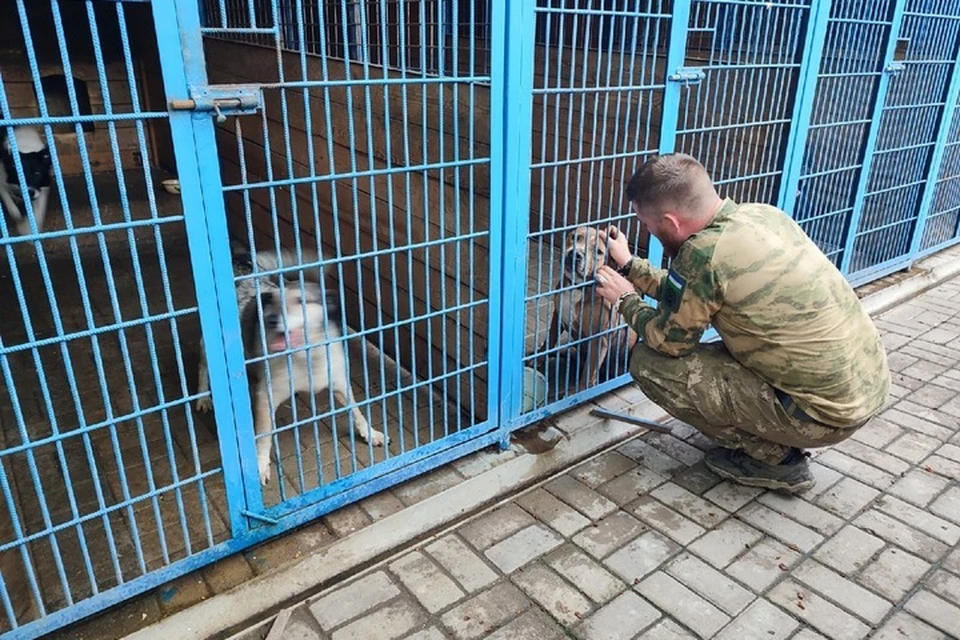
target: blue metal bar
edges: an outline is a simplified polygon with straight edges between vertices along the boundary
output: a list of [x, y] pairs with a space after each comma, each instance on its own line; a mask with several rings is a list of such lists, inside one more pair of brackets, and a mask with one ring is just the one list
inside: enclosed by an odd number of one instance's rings
[[924, 235], [929, 214], [934, 204], [934, 197], [939, 183], [938, 178], [941, 171], [945, 151], [951, 132], [951, 127], [960, 93], [960, 36], [954, 41], [953, 56], [953, 65], [946, 97], [937, 124], [938, 132], [926, 174], [925, 185], [920, 199], [918, 217], [913, 232], [909, 252], [910, 256], [915, 256], [919, 251]]
[[[240, 537], [248, 528], [242, 509], [261, 510], [258, 490], [248, 491], [249, 487], [260, 487], [256, 466], [243, 467], [242, 460], [255, 461], [252, 419], [245, 375], [233, 376], [230, 371], [243, 372], [245, 368], [227, 232], [218, 166], [210, 155], [202, 162], [197, 149], [216, 149], [212, 119], [200, 119], [187, 112], [170, 112], [170, 123], [176, 158], [196, 290], [212, 291], [214, 296], [199, 296], [199, 318], [205, 346], [211, 391], [218, 411], [217, 425], [231, 533]], [[168, 98], [188, 97], [188, 86], [204, 83], [206, 76], [197, 2], [190, 0], [176, 0], [171, 3], [160, 3], [153, 6], [154, 27], [157, 34], [164, 90]]]
[[818, 78], [832, 5], [832, 0], [814, 0], [808, 20], [803, 48], [803, 57], [798, 75], [795, 103], [792, 115], [792, 122], [786, 145], [785, 158], [779, 192], [776, 202], [778, 207], [793, 218], [794, 212], [810, 123], [813, 115], [814, 101], [818, 83]]
[[861, 168], [858, 178], [853, 204], [853, 210], [846, 233], [843, 252], [839, 268], [843, 274], [849, 276], [854, 252], [854, 247], [864, 207], [864, 202], [881, 124], [883, 111], [890, 85], [891, 75], [886, 69], [887, 65], [893, 61], [898, 39], [903, 22], [906, 0], [894, 0], [893, 11], [888, 31], [885, 51], [881, 64], [884, 70], [879, 79], [873, 98], [873, 107], [870, 125], [862, 152]]
[[511, 321], [509, 315], [524, 307], [526, 263], [526, 242], [529, 225], [530, 171], [525, 161], [531, 154], [532, 100], [534, 48], [531, 44], [535, 25], [534, 2], [492, 2], [492, 23], [502, 25], [499, 35], [503, 38], [502, 43], [497, 42], [498, 31], [494, 31], [491, 46], [493, 78], [491, 89], [491, 166], [501, 168], [491, 172], [491, 237], [490, 338], [499, 333], [500, 344], [491, 338], [489, 349], [491, 383], [488, 406], [491, 415], [498, 416], [500, 445], [505, 448], [509, 441], [508, 432], [503, 426], [508, 418], [520, 414], [523, 385], [522, 357], [524, 349], [523, 324]]

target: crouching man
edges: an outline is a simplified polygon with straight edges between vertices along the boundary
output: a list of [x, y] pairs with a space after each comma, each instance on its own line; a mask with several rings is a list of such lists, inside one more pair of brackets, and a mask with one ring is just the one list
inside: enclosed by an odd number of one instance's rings
[[[765, 204], [740, 204], [721, 198], [701, 163], [686, 154], [652, 157], [633, 175], [625, 191], [633, 211], [659, 241], [673, 261], [668, 271], [632, 256], [624, 235], [612, 226], [603, 234], [619, 270], [606, 266], [597, 273], [598, 293], [615, 306], [641, 338], [630, 357], [630, 372], [644, 393], [671, 415], [696, 428], [720, 446], [707, 454], [705, 464], [719, 476], [747, 485], [798, 493], [814, 485], [804, 449], [833, 445], [849, 437], [882, 409], [889, 394], [890, 378], [886, 355], [879, 333], [847, 281], [795, 222], [779, 209]], [[723, 342], [699, 344], [703, 333], [712, 323]], [[640, 293], [659, 300], [656, 309], [646, 303]]]

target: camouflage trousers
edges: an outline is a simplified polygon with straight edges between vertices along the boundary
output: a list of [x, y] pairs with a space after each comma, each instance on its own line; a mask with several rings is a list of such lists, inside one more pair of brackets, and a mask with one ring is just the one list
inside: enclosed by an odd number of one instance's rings
[[630, 370], [633, 378], [648, 397], [672, 416], [694, 427], [721, 446], [740, 450], [755, 459], [772, 464], [778, 464], [792, 448], [814, 448], [835, 444], [849, 437], [857, 429], [832, 427], [807, 418], [799, 418], [787, 410], [777, 396], [777, 390], [734, 359], [722, 343], [706, 343], [689, 355], [677, 358], [663, 355], [638, 342], [631, 355]]

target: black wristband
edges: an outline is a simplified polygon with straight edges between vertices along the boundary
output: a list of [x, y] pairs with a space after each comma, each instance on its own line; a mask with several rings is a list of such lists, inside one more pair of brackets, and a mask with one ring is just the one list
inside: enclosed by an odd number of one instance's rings
[[617, 269], [617, 273], [622, 276], [626, 278], [628, 277], [631, 270], [632, 270], [632, 266], [633, 260], [631, 259], [625, 264]]

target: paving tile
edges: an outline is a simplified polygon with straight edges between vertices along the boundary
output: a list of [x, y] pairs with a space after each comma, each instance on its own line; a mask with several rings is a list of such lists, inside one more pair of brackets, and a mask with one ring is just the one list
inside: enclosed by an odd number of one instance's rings
[[705, 533], [705, 529], [662, 503], [649, 496], [643, 496], [628, 506], [627, 510], [649, 526], [661, 532], [681, 544], [686, 545]]
[[458, 640], [472, 640], [486, 636], [492, 630], [517, 617], [528, 609], [532, 604], [519, 588], [509, 583], [500, 583], [476, 595], [442, 615], [440, 620], [446, 629]]
[[605, 603], [621, 592], [626, 588], [626, 584], [576, 547], [568, 544], [552, 552], [543, 559], [551, 567], [577, 587], [592, 600], [597, 603]]
[[597, 488], [599, 492], [621, 507], [650, 492], [650, 491], [668, 481], [666, 477], [645, 467], [640, 467], [631, 470]]
[[875, 488], [884, 490], [895, 482], [894, 476], [871, 465], [863, 462], [834, 449], [828, 449], [816, 458], [818, 463], [825, 465]]
[[875, 624], [879, 623], [892, 607], [891, 603], [873, 594], [814, 560], [807, 560], [799, 565], [791, 574], [791, 578], [798, 580], [841, 607], [846, 609], [866, 621]]
[[943, 561], [942, 566], [960, 576], [960, 548], [957, 548]]
[[725, 572], [758, 592], [764, 591], [774, 582], [780, 578], [801, 559], [801, 554], [770, 538], [767, 538], [758, 543], [739, 559], [728, 566]]
[[713, 503], [700, 497], [673, 483], [666, 483], [650, 492], [650, 495], [702, 526], [710, 528], [717, 525], [727, 516], [727, 512]]
[[889, 493], [920, 507], [925, 507], [939, 495], [949, 484], [949, 480], [921, 469], [916, 469], [907, 473], [889, 488]]
[[877, 468], [896, 475], [904, 473], [910, 469], [910, 464], [890, 454], [854, 440], [849, 439], [834, 445], [834, 449]]
[[401, 591], [383, 571], [378, 571], [329, 594], [308, 602], [309, 610], [324, 630], [330, 630], [400, 595]]
[[448, 640], [449, 636], [448, 636], [435, 626], [432, 626], [428, 628], [414, 633], [405, 637], [404, 640]]
[[647, 468], [665, 477], [670, 477], [688, 466], [682, 462], [671, 457], [642, 440], [636, 439], [628, 442], [616, 449], [621, 453], [641, 463]]
[[658, 571], [640, 582], [635, 588], [644, 597], [682, 624], [692, 630], [702, 638], [708, 638], [714, 635], [730, 621], [730, 617], [715, 606], [692, 591], [677, 580], [662, 572]]
[[471, 593], [496, 581], [497, 575], [484, 561], [481, 557], [456, 535], [451, 534], [439, 539], [425, 547], [425, 551], [433, 557], [449, 573], [455, 578], [466, 591]]
[[843, 518], [848, 518], [864, 509], [879, 495], [879, 491], [852, 478], [844, 478], [815, 499], [816, 504], [830, 512]]
[[955, 481], [960, 480], [960, 462], [944, 458], [938, 455], [932, 455], [922, 462], [921, 467], [925, 470], [939, 475]]
[[789, 546], [793, 545], [802, 551], [809, 552], [824, 540], [822, 535], [780, 514], [765, 506], [754, 503], [746, 507], [739, 512], [738, 516], [753, 526], [782, 541]]
[[366, 526], [372, 522], [371, 518], [359, 505], [353, 504], [344, 507], [324, 516], [321, 520], [334, 535], [341, 537], [348, 535]]
[[917, 583], [927, 572], [932, 567], [929, 563], [901, 549], [891, 547], [882, 552], [859, 576], [859, 582], [892, 601], [899, 602]]
[[815, 553], [815, 557], [827, 565], [848, 576], [869, 564], [871, 560], [886, 544], [883, 540], [864, 531], [852, 525], [847, 525], [834, 536], [825, 542]]
[[683, 469], [672, 478], [673, 482], [696, 495], [701, 495], [721, 482], [720, 478], [706, 467], [702, 462], [694, 466]]
[[948, 549], [943, 543], [917, 530], [874, 509], [859, 516], [854, 522], [858, 527], [905, 549], [929, 561], [936, 561], [944, 555]]
[[376, 494], [363, 500], [359, 503], [366, 513], [375, 521], [396, 513], [404, 509], [404, 505], [391, 491], [387, 490]]
[[490, 548], [485, 553], [486, 557], [492, 562], [504, 573], [509, 574], [563, 543], [563, 539], [552, 531], [540, 524], [535, 524], [520, 531]]
[[878, 510], [918, 529], [929, 535], [950, 545], [960, 543], [960, 526], [956, 525], [915, 506], [894, 497], [887, 496], [877, 501], [876, 505]]
[[687, 631], [677, 623], [669, 618], [665, 618], [642, 633], [636, 640], [695, 640], [696, 637]]
[[741, 586], [701, 560], [687, 553], [683, 553], [668, 564], [665, 569], [668, 574], [731, 616], [736, 616], [754, 600], [755, 596]]
[[943, 570], [939, 570], [925, 582], [925, 587], [930, 591], [954, 605], [960, 606], [960, 577]]
[[938, 449], [936, 453], [940, 456], [960, 463], [960, 446], [952, 444], [945, 444]]
[[540, 521], [549, 526], [565, 537], [571, 536], [585, 527], [590, 525], [591, 521], [585, 516], [543, 489], [539, 488], [516, 499], [516, 503], [522, 507]]
[[429, 557], [415, 550], [390, 564], [389, 568], [400, 580], [426, 610], [432, 614], [437, 612], [460, 600], [467, 595], [453, 580], [442, 572], [439, 567]]
[[592, 609], [591, 601], [552, 570], [540, 563], [536, 563], [515, 574], [513, 580], [528, 596], [565, 626], [570, 626], [587, 617]]
[[595, 558], [603, 558], [649, 528], [631, 515], [619, 511], [599, 521], [594, 525], [583, 530], [572, 538], [573, 542]]
[[560, 640], [566, 637], [562, 627], [547, 614], [538, 609], [531, 609], [516, 618], [494, 632], [486, 636], [484, 640], [517, 640], [521, 639], [528, 640]]
[[921, 461], [941, 446], [941, 442], [935, 438], [911, 431], [900, 437], [885, 447], [885, 451], [893, 455], [915, 464]]
[[927, 435], [946, 442], [952, 434], [952, 430], [943, 424], [944, 418], [938, 416], [936, 411], [904, 400], [895, 407], [881, 414], [883, 418], [898, 425]]
[[688, 549], [716, 567], [722, 568], [726, 566], [738, 556], [744, 553], [764, 537], [760, 531], [736, 519], [728, 519], [689, 546]]
[[200, 573], [192, 573], [183, 576], [161, 587], [158, 594], [158, 599], [161, 610], [166, 616], [193, 605], [211, 596], [210, 588]]
[[811, 474], [815, 480], [815, 485], [802, 494], [805, 499], [812, 500], [826, 492], [840, 480], [846, 476], [827, 466], [818, 463], [815, 458], [809, 464]]
[[586, 640], [630, 640], [639, 632], [659, 619], [662, 615], [656, 608], [632, 591], [627, 591], [597, 611], [581, 624], [576, 630], [577, 637]]
[[948, 634], [955, 636], [960, 636], [960, 608], [933, 594], [928, 591], [924, 590], [915, 594], [904, 604], [904, 609], [929, 624]]
[[692, 466], [701, 461], [704, 457], [704, 453], [700, 450], [673, 436], [665, 434], [652, 433], [644, 438], [650, 445], [664, 453], [688, 466]]
[[955, 397], [957, 393], [955, 390], [935, 384], [932, 381], [908, 396], [909, 400], [930, 408], [935, 409], [939, 408]]
[[482, 551], [499, 542], [520, 530], [534, 523], [535, 519], [528, 513], [515, 504], [509, 503], [471, 521], [459, 528], [458, 532], [464, 539], [478, 549]]
[[610, 451], [577, 466], [572, 469], [569, 474], [585, 485], [595, 489], [601, 485], [623, 474], [637, 466], [637, 461], [615, 451]]
[[368, 640], [374, 637], [385, 640], [391, 640], [401, 637], [414, 628], [426, 622], [426, 614], [410, 600], [404, 599], [380, 607], [368, 614], [333, 632], [330, 640]]
[[606, 567], [622, 578], [628, 585], [652, 572], [680, 550], [680, 546], [657, 532], [649, 531], [629, 543], [610, 555], [604, 563]]
[[871, 640], [946, 640], [941, 632], [911, 615], [900, 610], [895, 614], [871, 636]]
[[799, 626], [798, 622], [789, 616], [784, 611], [765, 600], [758, 599], [730, 623], [715, 639], [720, 640], [740, 640], [753, 639], [782, 640], [790, 636]]
[[930, 506], [930, 510], [943, 518], [951, 521], [955, 523], [960, 523], [960, 488], [953, 486], [939, 497], [935, 499]]
[[785, 580], [772, 589], [768, 596], [770, 600], [801, 620], [809, 624], [832, 640], [857, 640], [866, 636], [870, 628], [851, 614], [847, 613], [813, 591], [792, 580]]
[[323, 637], [316, 622], [308, 612], [305, 607], [301, 606], [294, 609], [284, 625], [280, 640], [315, 640], [318, 638]]
[[703, 497], [717, 505], [730, 513], [736, 512], [741, 508], [752, 501], [756, 496], [760, 495], [765, 491], [762, 489], [745, 486], [730, 482], [724, 481], [705, 493]]
[[545, 489], [592, 520], [597, 520], [617, 510], [617, 504], [568, 475], [563, 475], [545, 485]]
[[787, 497], [778, 493], [768, 492], [759, 497], [757, 501], [773, 510], [794, 520], [825, 536], [829, 536], [839, 530], [843, 524], [843, 520], [832, 514], [804, 500], [793, 497]]

